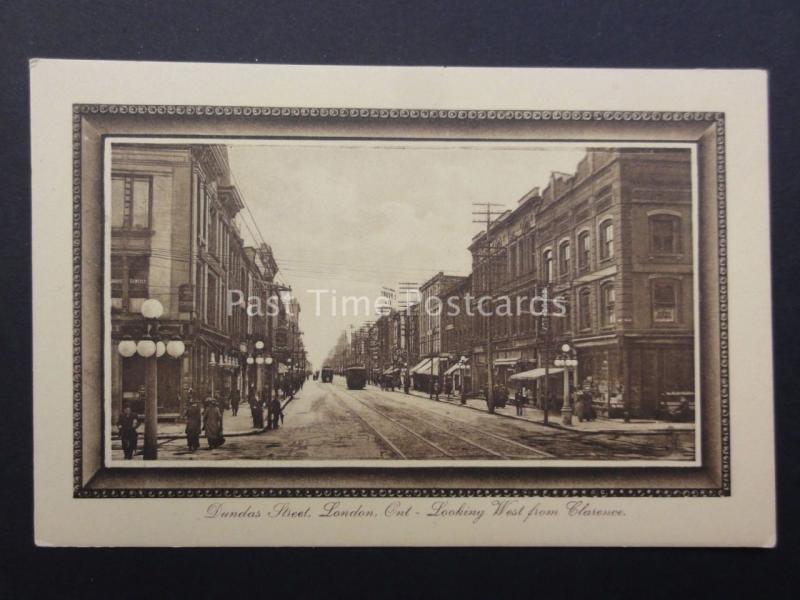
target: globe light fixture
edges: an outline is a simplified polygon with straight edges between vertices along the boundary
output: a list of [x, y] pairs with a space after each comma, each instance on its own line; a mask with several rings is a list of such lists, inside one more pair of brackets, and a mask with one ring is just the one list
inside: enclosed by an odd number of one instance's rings
[[253, 365], [255, 361], [253, 357], [252, 356], [248, 356], [246, 360], [246, 363], [249, 365]]
[[161, 357], [165, 354], [166, 350], [166, 346], [163, 341], [160, 341], [156, 342], [156, 349], [155, 356], [157, 357]]
[[569, 344], [565, 343], [561, 346], [561, 351], [566, 354], [567, 353], [569, 353], [571, 349], [571, 347]]
[[130, 358], [136, 353], [137, 349], [137, 344], [133, 341], [129, 335], [125, 335], [118, 345], [118, 351], [120, 355], [124, 358]]
[[266, 364], [269, 365], [273, 364], [273, 358], [270, 356], [269, 356], [264, 359]]
[[215, 355], [213, 352], [209, 354], [211, 355], [210, 356], [209, 365], [212, 366], [216, 366], [216, 362]]
[[144, 358], [148, 358], [154, 355], [156, 351], [156, 343], [148, 337], [138, 341], [136, 349], [137, 353]]
[[260, 356], [259, 356], [255, 358], [256, 364], [260, 365], [264, 364], [265, 360], [264, 357]]
[[146, 300], [142, 303], [141, 310], [142, 315], [147, 319], [159, 319], [163, 314], [163, 305], [158, 300], [150, 298]]
[[173, 339], [168, 342], [166, 346], [166, 350], [169, 355], [174, 358], [178, 358], [184, 354], [185, 350], [185, 346], [184, 342], [179, 339]]
[[260, 340], [255, 343], [255, 348], [258, 350], [263, 350], [264, 346], [264, 342]]

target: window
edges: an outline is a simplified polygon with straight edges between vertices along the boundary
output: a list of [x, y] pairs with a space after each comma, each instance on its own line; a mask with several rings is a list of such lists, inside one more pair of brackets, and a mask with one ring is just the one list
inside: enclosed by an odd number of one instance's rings
[[570, 245], [568, 241], [560, 243], [559, 250], [559, 273], [561, 276], [565, 276], [569, 274], [570, 270]]
[[149, 261], [148, 257], [131, 257], [128, 262], [129, 268], [129, 296], [132, 298], [145, 298], [149, 297], [148, 288]]
[[150, 213], [152, 182], [150, 177], [127, 175], [113, 175], [112, 179], [111, 194], [111, 227], [131, 229], [148, 229], [150, 225]]
[[657, 255], [663, 255], [676, 254], [680, 252], [680, 218], [676, 216], [663, 214], [654, 215], [649, 218], [651, 247], [651, 253]]
[[609, 326], [615, 324], [615, 290], [613, 282], [606, 282], [601, 288], [601, 312], [602, 324], [605, 326]]
[[589, 288], [582, 288], [579, 293], [578, 309], [579, 313], [579, 328], [583, 330], [591, 328], [591, 294]]
[[208, 276], [207, 293], [207, 303], [206, 322], [215, 327], [217, 326], [217, 278], [209, 272]]
[[112, 227], [119, 228], [124, 227], [125, 221], [125, 178], [121, 177], [114, 177], [112, 180], [112, 194], [111, 217], [111, 223]]
[[613, 238], [614, 240], [613, 231], [613, 224], [610, 218], [600, 225], [600, 258], [604, 260], [612, 258], [614, 255]]
[[654, 280], [652, 283], [652, 311], [654, 323], [673, 323], [677, 322], [677, 312], [678, 282], [670, 280]]
[[578, 266], [579, 270], [585, 270], [589, 268], [590, 254], [590, 236], [588, 231], [583, 231], [578, 238]]
[[509, 279], [516, 277], [517, 273], [517, 246], [513, 244], [510, 248], [509, 257], [510, 262], [509, 267]]
[[213, 255], [218, 257], [219, 255], [217, 231], [218, 230], [217, 223], [217, 214], [215, 210], [211, 208], [210, 212], [210, 216], [208, 234], [208, 251]]
[[535, 273], [536, 265], [536, 250], [535, 239], [533, 235], [530, 235], [528, 239], [529, 239], [529, 267], [528, 271], [531, 273]]
[[553, 263], [552, 250], [547, 249], [543, 254], [543, 267], [542, 274], [544, 282], [552, 282], [553, 278]]

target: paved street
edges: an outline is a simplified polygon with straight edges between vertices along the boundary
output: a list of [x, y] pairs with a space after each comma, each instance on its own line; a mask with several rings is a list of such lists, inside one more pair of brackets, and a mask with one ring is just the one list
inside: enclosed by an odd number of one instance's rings
[[[450, 403], [369, 387], [364, 390], [347, 390], [341, 377], [328, 384], [309, 381], [301, 392], [285, 408], [285, 425], [278, 430], [249, 435], [229, 436], [222, 447], [209, 451], [204, 440], [201, 449], [193, 453], [187, 450], [183, 436], [160, 440], [159, 458], [197, 460], [250, 459], [296, 459], [319, 460], [364, 459], [412, 459], [461, 460], [570, 459], [593, 460], [655, 459], [690, 460], [694, 451], [692, 435], [654, 435], [576, 432], [486, 413]], [[114, 458], [122, 459], [119, 443], [114, 443]], [[233, 418], [226, 412], [226, 421]]]

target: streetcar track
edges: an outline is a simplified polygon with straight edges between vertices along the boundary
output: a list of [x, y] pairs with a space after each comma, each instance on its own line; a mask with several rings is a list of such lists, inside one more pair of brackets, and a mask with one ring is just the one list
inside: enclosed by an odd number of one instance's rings
[[[429, 409], [423, 406], [423, 409], [432, 414], [451, 420], [471, 429], [476, 430], [481, 434], [525, 449], [546, 458], [555, 458], [555, 455], [522, 443], [512, 439], [489, 432], [477, 426], [453, 417], [449, 415], [440, 413]], [[404, 414], [418, 420], [422, 420], [421, 418], [400, 409], [394, 409]], [[478, 445], [445, 430], [450, 435], [452, 435], [479, 447]], [[510, 460], [514, 459], [505, 455], [499, 454]], [[424, 421], [422, 421], [440, 429], [444, 429]], [[378, 395], [378, 399], [385, 399]]]
[[[490, 454], [509, 460], [513, 459], [513, 457], [497, 451], [484, 447], [479, 444], [452, 432], [443, 427], [427, 421], [423, 421], [426, 425], [442, 431], [446, 434]], [[418, 420], [423, 420], [405, 411], [392, 407], [393, 410], [396, 410], [407, 417]], [[356, 400], [387, 418], [391, 419], [391, 418], [377, 410], [374, 406], [367, 404], [359, 399]]]
[[408, 460], [407, 456], [393, 443], [353, 409], [345, 403], [342, 399], [337, 396], [335, 392], [331, 392], [331, 396], [335, 399], [350, 412], [354, 415], [371, 430], [393, 450], [401, 459]]
[[[437, 415], [456, 422], [490, 437], [530, 450], [544, 457], [553, 458], [559, 457], [546, 451], [535, 448], [514, 440], [485, 430], [475, 425], [425, 407], [421, 408], [432, 414]], [[600, 445], [605, 447], [613, 454], [623, 452], [622, 448], [626, 448], [636, 452], [647, 454], [652, 452], [653, 446], [640, 442], [613, 437], [611, 439], [600, 441]], [[593, 434], [595, 432], [578, 432], [564, 431], [561, 438], [570, 440], [577, 443], [585, 442], [583, 435], [587, 433]], [[388, 400], [395, 398], [387, 398], [370, 391], [376, 398]], [[597, 450], [590, 452], [592, 456], [599, 456]], [[414, 418], [420, 419], [413, 415], [408, 415]], [[619, 446], [616, 450], [611, 446]]]
[[436, 444], [395, 419], [371, 406], [347, 391], [341, 390], [344, 394], [393, 423], [418, 438], [422, 441], [435, 449], [439, 452], [452, 459], [456, 459], [456, 456], [448, 452]]

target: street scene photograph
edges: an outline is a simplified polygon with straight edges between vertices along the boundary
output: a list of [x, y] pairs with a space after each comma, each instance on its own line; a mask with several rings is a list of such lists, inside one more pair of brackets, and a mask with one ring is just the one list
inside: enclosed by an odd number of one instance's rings
[[107, 141], [103, 189], [106, 215], [105, 316], [105, 462], [114, 466], [232, 466], [320, 464], [368, 465], [420, 460], [422, 465], [487, 465], [692, 466], [699, 464], [698, 309], [695, 155], [690, 144], [632, 144], [595, 146], [555, 142], [262, 139], [254, 140], [127, 138]]

